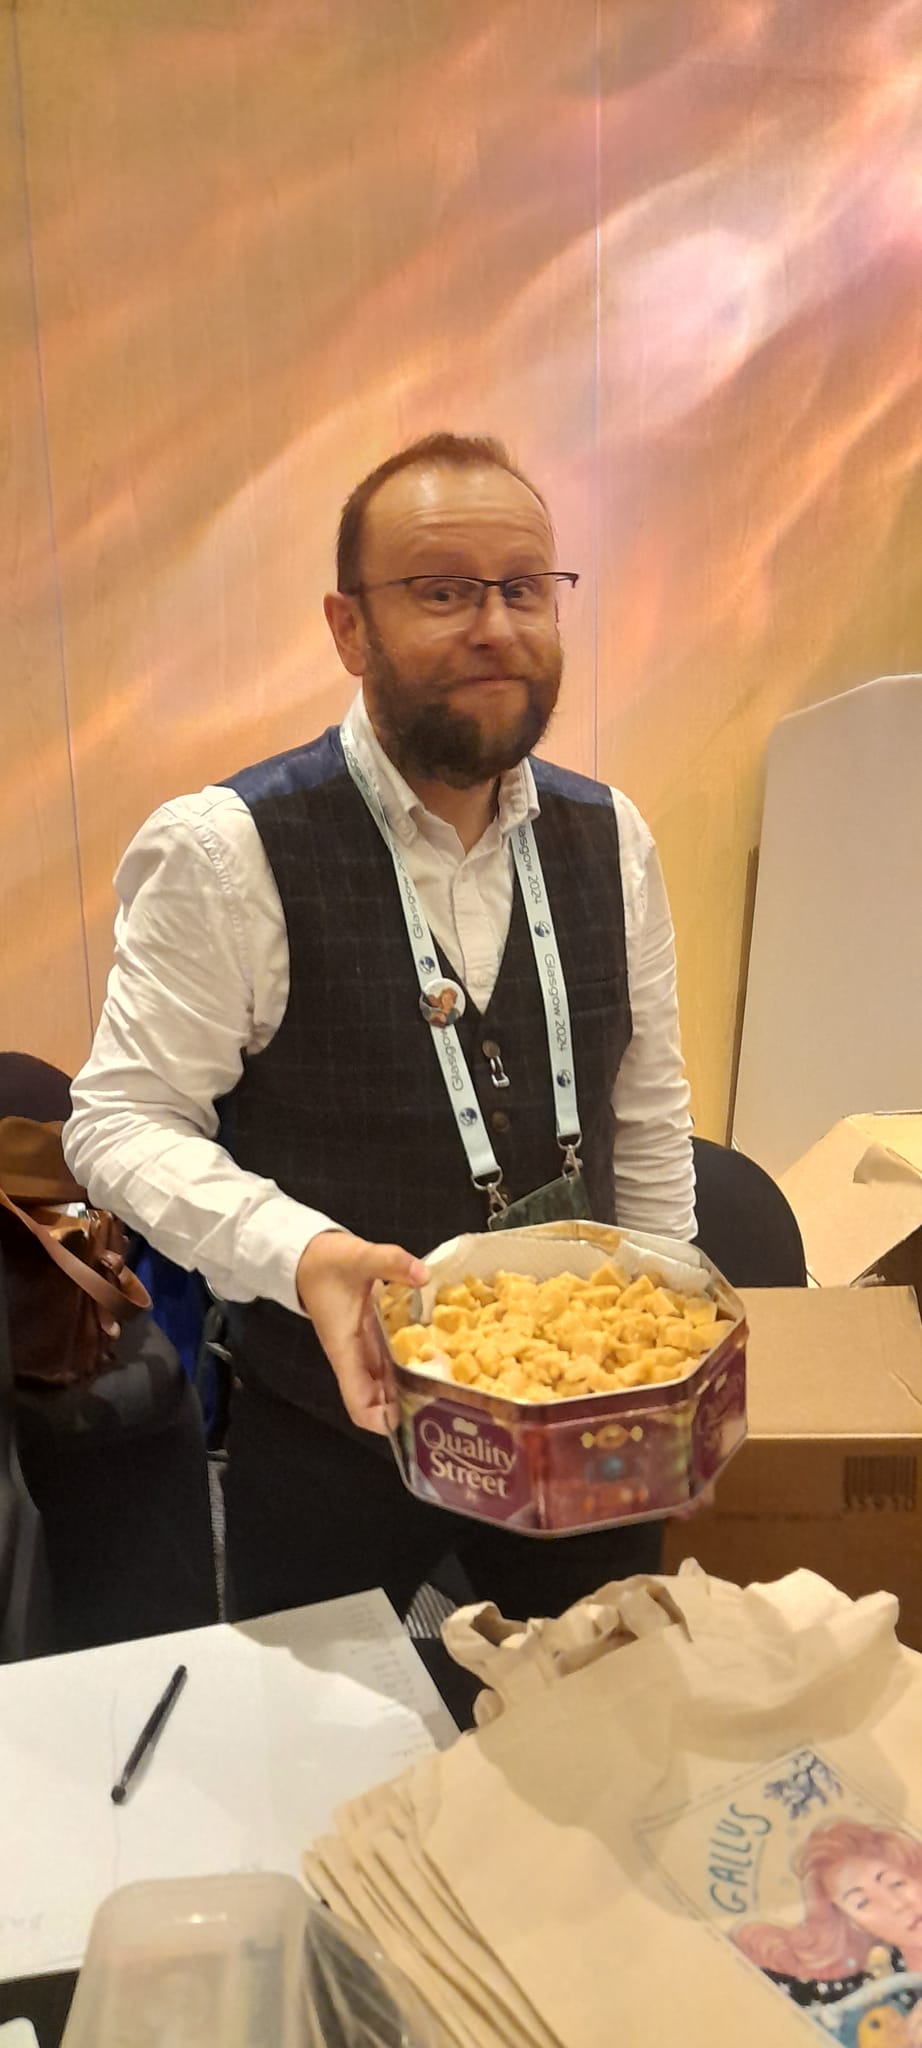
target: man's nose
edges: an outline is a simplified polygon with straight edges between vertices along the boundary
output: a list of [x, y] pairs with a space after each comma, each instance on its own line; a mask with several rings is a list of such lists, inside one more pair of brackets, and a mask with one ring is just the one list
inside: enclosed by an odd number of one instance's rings
[[515, 636], [515, 624], [501, 590], [495, 586], [490, 586], [484, 591], [482, 601], [475, 614], [471, 628], [471, 638], [474, 644], [494, 646], [510, 642]]

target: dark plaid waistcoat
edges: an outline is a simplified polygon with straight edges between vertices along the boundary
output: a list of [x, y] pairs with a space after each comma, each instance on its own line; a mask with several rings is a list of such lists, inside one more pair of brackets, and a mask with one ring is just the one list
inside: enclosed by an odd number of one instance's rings
[[[487, 1198], [473, 1187], [456, 1118], [418, 1001], [418, 984], [390, 855], [348, 772], [336, 727], [314, 742], [229, 779], [252, 813], [278, 887], [290, 948], [290, 996], [281, 1026], [266, 1049], [246, 1059], [240, 1083], [219, 1105], [222, 1142], [237, 1162], [366, 1239], [399, 1243], [420, 1256], [454, 1234], [486, 1228]], [[602, 785], [534, 760], [541, 810], [535, 827], [569, 998], [586, 1182], [595, 1219], [614, 1221], [612, 1089], [631, 1031], [617, 825], [609, 792]], [[509, 933], [495, 989], [483, 1015], [469, 997], [458, 1030], [496, 1156], [513, 1199], [555, 1179], [561, 1170], [544, 1010], [524, 903], [516, 882]], [[333, 1376], [307, 1320], [263, 1299], [231, 1312], [233, 1350], [240, 1377], [343, 1427], [350, 1427]], [[493, 1087], [484, 1042], [498, 1044], [509, 1088]], [[441, 970], [459, 980], [458, 967], [439, 952]]]

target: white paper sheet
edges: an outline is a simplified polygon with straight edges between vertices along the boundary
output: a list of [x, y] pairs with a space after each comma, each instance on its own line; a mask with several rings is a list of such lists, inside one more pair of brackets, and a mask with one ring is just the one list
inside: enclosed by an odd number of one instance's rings
[[[112, 1889], [139, 1879], [266, 1868], [298, 1875], [300, 1854], [344, 1801], [400, 1772], [414, 1758], [455, 1739], [456, 1728], [383, 1592], [372, 1592], [231, 1627], [225, 1625], [2, 1667], [0, 1680], [0, 1979], [74, 1966], [82, 1959], [93, 1911]], [[174, 1668], [182, 1661], [190, 1675], [151, 1758], [122, 1808], [112, 1804], [109, 1791]]]

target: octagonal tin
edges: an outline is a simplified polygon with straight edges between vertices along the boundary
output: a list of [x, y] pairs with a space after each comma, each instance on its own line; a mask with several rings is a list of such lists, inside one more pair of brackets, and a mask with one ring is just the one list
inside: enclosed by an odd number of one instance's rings
[[405, 1303], [401, 1321], [429, 1321], [437, 1289], [473, 1275], [487, 1280], [498, 1270], [521, 1272], [541, 1280], [564, 1270], [587, 1278], [600, 1264], [615, 1262], [634, 1277], [645, 1271], [668, 1287], [709, 1296], [732, 1327], [683, 1379], [539, 1404], [473, 1390], [442, 1375], [436, 1365], [411, 1370], [395, 1361], [378, 1311], [394, 1400], [393, 1448], [405, 1485], [420, 1498], [456, 1512], [535, 1536], [559, 1535], [665, 1517], [689, 1507], [723, 1470], [746, 1435], [746, 1329], [744, 1305], [703, 1252], [674, 1240], [577, 1222], [452, 1240], [428, 1256], [430, 1283]]

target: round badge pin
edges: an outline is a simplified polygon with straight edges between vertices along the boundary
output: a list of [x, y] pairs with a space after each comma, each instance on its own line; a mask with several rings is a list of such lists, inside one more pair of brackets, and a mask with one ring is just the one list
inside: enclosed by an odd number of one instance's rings
[[464, 1011], [466, 1002], [464, 991], [454, 982], [438, 978], [425, 983], [420, 995], [419, 1006], [425, 1021], [435, 1028], [443, 1029], [456, 1023]]

